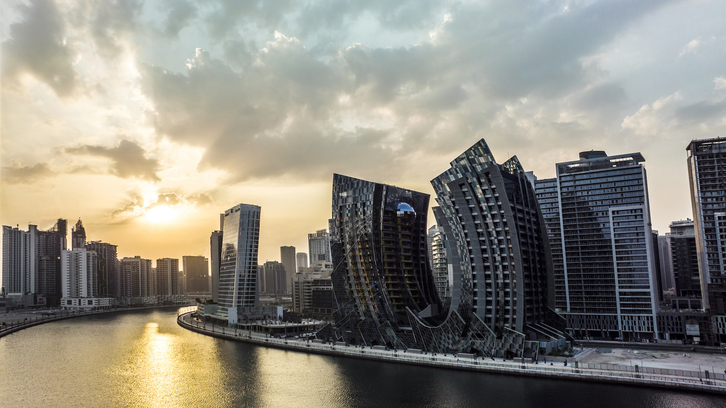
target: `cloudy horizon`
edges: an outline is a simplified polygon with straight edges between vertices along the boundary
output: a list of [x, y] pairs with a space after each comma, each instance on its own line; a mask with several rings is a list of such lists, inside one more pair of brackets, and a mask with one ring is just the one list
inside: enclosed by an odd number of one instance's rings
[[333, 172], [433, 194], [429, 181], [448, 168], [450, 160], [484, 137], [500, 163], [514, 155], [540, 178], [553, 177], [556, 162], [576, 160], [580, 151], [604, 150], [610, 155], [641, 152], [646, 159], [653, 228], [666, 233], [670, 221], [692, 218], [685, 149], [690, 140], [723, 136], [726, 122], [726, 3], [714, 1], [366, 1], [113, 1], [13, 0], [0, 3], [1, 80], [0, 143], [0, 224], [27, 228], [28, 221], [48, 230], [58, 218], [83, 221], [89, 238], [119, 245], [119, 257], [139, 255], [151, 259], [209, 254], [209, 234], [219, 226], [219, 213], [241, 202], [262, 206], [259, 261], [280, 259], [279, 246], [292, 245], [307, 253], [307, 234], [327, 227]]

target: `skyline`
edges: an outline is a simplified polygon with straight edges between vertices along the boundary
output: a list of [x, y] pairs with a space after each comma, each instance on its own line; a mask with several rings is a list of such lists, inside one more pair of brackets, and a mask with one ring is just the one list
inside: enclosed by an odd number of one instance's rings
[[[663, 234], [671, 221], [692, 218], [685, 151], [690, 140], [723, 136], [726, 125], [726, 32], [718, 16], [726, 13], [726, 4], [715, 2], [551, 2], [544, 4], [501, 2], [453, 2], [347, 3], [338, 9], [327, 3], [301, 2], [278, 7], [266, 3], [184, 2], [101, 2], [12, 1], [0, 3], [2, 55], [2, 110], [0, 114], [0, 224], [50, 228], [57, 218], [82, 219], [90, 241], [102, 240], [119, 246], [119, 258], [138, 255], [148, 259], [209, 254], [209, 234], [219, 226], [219, 214], [240, 202], [262, 206], [259, 261], [280, 260], [280, 246], [295, 246], [297, 252], [307, 252], [307, 234], [325, 228], [330, 215], [332, 175], [338, 173], [434, 195], [430, 183], [462, 151], [484, 137], [497, 158], [517, 155], [524, 168], [542, 178], [554, 177], [555, 163], [576, 160], [581, 150], [604, 150], [611, 155], [641, 152], [645, 158], [654, 228]], [[428, 225], [435, 223], [429, 208]]]

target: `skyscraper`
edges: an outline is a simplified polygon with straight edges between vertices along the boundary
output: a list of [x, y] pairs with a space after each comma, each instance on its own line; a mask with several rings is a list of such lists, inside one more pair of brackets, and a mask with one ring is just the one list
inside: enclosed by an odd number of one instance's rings
[[2, 286], [6, 294], [21, 295], [36, 293], [37, 289], [37, 267], [38, 263], [37, 258], [38, 254], [37, 243], [38, 230], [36, 225], [29, 225], [28, 231], [25, 231], [7, 226], [3, 226], [3, 237], [2, 246], [3, 250], [2, 267]]
[[545, 227], [535, 195], [534, 190], [516, 156], [501, 164], [496, 162], [486, 142], [482, 139], [451, 162], [451, 167], [432, 181], [440, 209], [434, 209], [438, 225], [442, 227], [451, 253], [459, 254], [449, 262], [455, 275], [453, 280], [458, 289], [452, 299], [452, 307], [467, 306], [491, 330], [501, 336], [516, 331], [520, 333], [537, 332], [538, 326], [550, 319], [548, 285], [551, 268]]
[[97, 292], [99, 297], [120, 296], [120, 287], [119, 264], [117, 253], [117, 246], [99, 241], [91, 241], [85, 244], [85, 248], [96, 253], [96, 260], [97, 264], [96, 268], [97, 274]]
[[156, 260], [155, 276], [156, 280], [156, 291], [155, 295], [168, 296], [180, 294], [179, 279], [179, 260], [170, 258], [162, 258]]
[[37, 293], [44, 295], [47, 299], [47, 304], [51, 306], [57, 305], [62, 295], [61, 282], [61, 251], [66, 250], [67, 232], [67, 221], [63, 219], [58, 219], [55, 225], [47, 231], [38, 231], [38, 240]]
[[139, 256], [132, 257], [126, 257], [121, 259], [119, 268], [120, 280], [120, 291], [122, 297], [147, 297], [156, 295], [156, 280], [151, 267], [151, 260], [147, 259], [143, 259]]
[[223, 235], [222, 230], [216, 230], [218, 231], [213, 231], [210, 237], [211, 278], [211, 286], [212, 298], [214, 302], [219, 302], [219, 278], [221, 259], [221, 255]]
[[301, 273], [303, 269], [308, 268], [308, 257], [306, 253], [302, 252], [298, 252], [296, 255], [296, 264], [297, 268], [296, 273]]
[[657, 318], [656, 272], [646, 174], [641, 153], [608, 156], [604, 151], [581, 152], [579, 160], [556, 164], [557, 178], [536, 181], [537, 194], [548, 229], [554, 268], [554, 306], [567, 320], [567, 328], [573, 335], [634, 339], [658, 337]]
[[82, 224], [81, 220], [79, 219], [72, 230], [72, 249], [79, 248], [84, 248], [86, 243], [86, 234], [85, 229]]
[[[418, 192], [341, 175], [334, 173], [331, 236], [334, 270], [331, 276], [333, 283], [337, 309], [335, 314], [337, 338], [358, 344], [385, 344], [395, 347], [409, 347], [414, 336], [410, 326], [411, 312], [424, 318], [440, 313], [440, 304], [427, 260], [426, 243], [426, 224], [429, 196]], [[321, 254], [313, 246], [315, 237], [311, 235], [311, 254]], [[318, 231], [320, 242], [325, 236], [324, 231]]]
[[317, 232], [309, 234], [308, 235], [310, 263], [321, 262], [331, 262], [332, 259], [331, 254], [331, 247], [330, 236], [326, 230], [318, 230]]
[[89, 251], [84, 248], [74, 248], [71, 250], [63, 250], [61, 256], [62, 294], [63, 298], [89, 298], [98, 297], [97, 272], [96, 268], [97, 266], [96, 253], [93, 251]]
[[287, 292], [290, 292], [291, 286], [292, 278], [296, 272], [296, 254], [294, 246], [283, 246], [280, 248], [281, 258], [281, 262], [285, 269], [286, 273], [286, 284]]
[[265, 284], [265, 289], [268, 294], [281, 295], [288, 293], [291, 282], [288, 282], [286, 269], [283, 264], [276, 261], [268, 261], [263, 265]]
[[694, 220], [696, 245], [697, 246], [702, 295], [705, 307], [714, 315], [726, 315], [726, 137], [709, 139], [694, 140], [687, 146], [690, 189]]
[[670, 232], [667, 236], [669, 243], [670, 258], [672, 263], [673, 278], [675, 283], [676, 296], [685, 297], [702, 297], [699, 271], [698, 266], [698, 254], [695, 235], [694, 224], [691, 219], [679, 221], [673, 221], [670, 226]]
[[219, 290], [219, 305], [222, 312], [227, 312], [229, 324], [237, 324], [239, 308], [254, 307], [259, 307], [257, 275], [260, 216], [261, 208], [255, 205], [240, 204], [224, 212], [223, 244], [220, 267]]
[[207, 258], [203, 256], [183, 256], [182, 260], [183, 262], [183, 270], [185, 274], [187, 283], [187, 292], [191, 293], [202, 292], [209, 292], [209, 279], [208, 275], [209, 263]]
[[447, 262], [446, 251], [442, 232], [434, 224], [428, 231], [429, 260], [431, 265], [435, 283], [439, 298], [443, 300], [450, 297], [449, 282], [449, 271]]

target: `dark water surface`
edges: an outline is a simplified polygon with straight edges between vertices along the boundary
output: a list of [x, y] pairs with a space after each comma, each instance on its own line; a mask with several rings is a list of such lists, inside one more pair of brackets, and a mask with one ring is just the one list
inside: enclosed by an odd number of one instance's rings
[[176, 310], [164, 310], [78, 318], [37, 326], [0, 339], [0, 407], [96, 407], [119, 406], [148, 407], [448, 407], [546, 407], [569, 408], [598, 407], [685, 408], [726, 407], [726, 398], [713, 395], [684, 393], [655, 389], [453, 371], [345, 358], [314, 355], [265, 348], [212, 338], [185, 330], [176, 324]]

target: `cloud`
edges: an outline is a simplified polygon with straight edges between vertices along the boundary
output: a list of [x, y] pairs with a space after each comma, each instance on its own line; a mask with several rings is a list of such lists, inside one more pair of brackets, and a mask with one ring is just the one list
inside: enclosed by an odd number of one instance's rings
[[47, 163], [40, 163], [30, 166], [24, 166], [18, 162], [14, 162], [9, 166], [2, 167], [2, 178], [4, 182], [11, 184], [30, 184], [52, 176], [57, 174], [50, 168]]
[[203, 207], [213, 203], [214, 201], [210, 193], [203, 192], [203, 193], [188, 195], [183, 195], [172, 192], [170, 193], [158, 193], [148, 197], [137, 195], [120, 208], [115, 210], [110, 213], [110, 217], [117, 222], [127, 222], [145, 215], [150, 211], [158, 207], [167, 207], [175, 209], [183, 208], [187, 209]]
[[693, 53], [700, 44], [700, 37], [690, 41], [681, 51], [678, 56], [680, 58], [689, 53]]
[[123, 40], [131, 35], [140, 28], [137, 20], [143, 8], [143, 2], [140, 0], [110, 0], [93, 3], [94, 7], [91, 11], [92, 15], [89, 22], [91, 35], [97, 47], [99, 54], [108, 58], [114, 58], [123, 52], [124, 48]]
[[643, 136], [650, 135], [656, 135], [662, 133], [672, 120], [676, 107], [676, 103], [684, 98], [679, 91], [669, 96], [660, 98], [650, 105], [644, 105], [633, 115], [627, 116], [622, 120], [622, 129], [633, 131], [635, 134]]
[[714, 89], [717, 90], [726, 90], [726, 78], [724, 77], [717, 77], [715, 78], [714, 79], [714, 85], [715, 83]]
[[122, 140], [116, 147], [109, 147], [89, 145], [84, 145], [76, 147], [67, 147], [62, 150], [67, 154], [96, 156], [111, 159], [112, 163], [111, 172], [121, 178], [138, 178], [154, 182], [161, 181], [157, 173], [160, 167], [158, 160], [147, 158], [145, 150], [137, 144], [128, 140]]
[[188, 25], [197, 15], [197, 9], [195, 5], [189, 1], [185, 0], [179, 0], [171, 3], [171, 7], [163, 23], [164, 25], [164, 34], [169, 37], [178, 37], [180, 31]]
[[23, 16], [23, 21], [10, 25], [9, 32], [10, 38], [2, 44], [2, 77], [3, 87], [17, 87], [22, 74], [29, 74], [51, 87], [58, 97], [67, 97], [73, 95], [81, 82], [74, 68], [75, 53], [67, 43], [64, 19], [53, 1], [49, 0], [32, 0], [29, 5], [19, 4], [18, 9]]

